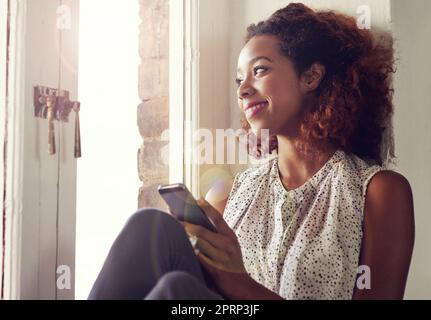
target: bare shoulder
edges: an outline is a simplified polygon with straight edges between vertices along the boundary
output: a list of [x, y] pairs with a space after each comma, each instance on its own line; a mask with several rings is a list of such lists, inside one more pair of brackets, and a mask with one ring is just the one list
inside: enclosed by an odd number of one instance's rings
[[384, 228], [389, 226], [398, 227], [413, 228], [414, 222], [413, 197], [412, 190], [409, 181], [401, 174], [394, 171], [384, 170], [375, 174], [369, 183], [366, 194], [364, 216], [365, 222], [370, 221], [373, 229]]
[[384, 170], [375, 174], [368, 185], [366, 196], [366, 204], [372, 205], [384, 208], [384, 207], [397, 206], [401, 204], [405, 206], [413, 206], [413, 196], [411, 187], [409, 182], [402, 174], [389, 170]]
[[408, 180], [401, 174], [397, 172], [390, 170], [383, 170], [376, 173], [371, 180], [369, 185], [370, 189], [373, 185], [375, 189], [379, 189], [375, 187], [397, 187], [397, 189], [401, 189], [405, 191], [411, 191], [410, 184]]

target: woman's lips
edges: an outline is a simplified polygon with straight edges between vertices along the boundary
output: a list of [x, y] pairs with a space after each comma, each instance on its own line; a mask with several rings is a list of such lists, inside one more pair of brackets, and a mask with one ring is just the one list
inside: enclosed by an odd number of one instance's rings
[[249, 108], [244, 112], [247, 119], [249, 119], [253, 117], [261, 111], [268, 106], [268, 102], [265, 102], [255, 105], [254, 106]]

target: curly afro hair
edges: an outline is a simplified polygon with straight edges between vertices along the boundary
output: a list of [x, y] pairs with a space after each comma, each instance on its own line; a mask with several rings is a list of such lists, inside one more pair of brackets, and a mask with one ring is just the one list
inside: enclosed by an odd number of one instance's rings
[[[394, 72], [394, 56], [391, 40], [389, 45], [377, 41], [369, 29], [359, 29], [354, 18], [332, 11], [315, 11], [302, 4], [290, 4], [271, 15], [267, 20], [248, 26], [245, 44], [253, 37], [261, 35], [273, 35], [279, 40], [281, 53], [293, 62], [296, 71], [299, 76], [317, 61], [326, 67], [326, 73], [316, 93], [316, 100], [302, 122], [300, 128], [300, 138], [296, 146], [301, 150], [307, 150], [313, 153], [319, 153], [329, 143], [347, 152], [351, 152], [361, 158], [370, 160], [381, 165], [386, 159], [381, 147], [384, 140], [384, 133], [388, 126], [393, 113], [392, 96], [392, 76]], [[241, 126], [246, 131], [250, 129], [249, 123], [243, 117]], [[270, 152], [278, 147], [272, 138]], [[393, 158], [393, 147], [389, 153]]]

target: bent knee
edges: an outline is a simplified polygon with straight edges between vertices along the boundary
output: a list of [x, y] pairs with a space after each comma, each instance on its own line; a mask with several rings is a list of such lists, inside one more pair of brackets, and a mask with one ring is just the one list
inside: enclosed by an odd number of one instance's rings
[[185, 286], [189, 286], [195, 283], [198, 281], [194, 276], [187, 272], [186, 271], [176, 270], [177, 271], [172, 271], [164, 274], [158, 281], [158, 285], [166, 289], [171, 289], [184, 288]]
[[142, 208], [137, 211], [130, 216], [127, 221], [125, 225], [132, 225], [138, 227], [138, 228], [146, 226], [151, 225], [162, 223], [173, 223], [173, 222], [177, 223], [174, 217], [173, 217], [168, 213], [156, 208]]

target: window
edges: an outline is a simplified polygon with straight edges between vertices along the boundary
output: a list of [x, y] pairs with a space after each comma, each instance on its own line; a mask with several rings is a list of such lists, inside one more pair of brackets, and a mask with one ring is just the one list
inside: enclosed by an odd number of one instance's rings
[[142, 142], [136, 122], [136, 110], [139, 103], [137, 74], [139, 63], [139, 2], [116, 0], [110, 1], [100, 0], [80, 1], [79, 84], [79, 99], [82, 105], [81, 128], [83, 155], [77, 162], [77, 210], [75, 299], [86, 299], [108, 253], [110, 247], [127, 219], [137, 208], [137, 194], [140, 186], [136, 162], [136, 152]]

